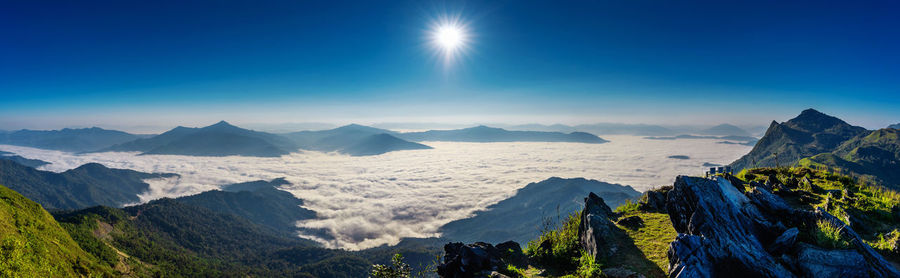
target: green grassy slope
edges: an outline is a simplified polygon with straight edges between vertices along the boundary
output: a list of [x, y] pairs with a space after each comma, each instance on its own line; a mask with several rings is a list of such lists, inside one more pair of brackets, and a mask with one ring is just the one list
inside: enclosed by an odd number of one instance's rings
[[28, 199], [6, 187], [0, 185], [0, 277], [98, 277], [113, 276], [112, 269], [99, 263], [97, 258], [84, 251], [54, 219], [51, 215], [38, 204]]
[[863, 136], [859, 136], [845, 142], [833, 152], [821, 154], [800, 160], [800, 166], [826, 166], [833, 169], [838, 169], [860, 175], [889, 187], [900, 188], [900, 139], [900, 130], [894, 129], [881, 129]]

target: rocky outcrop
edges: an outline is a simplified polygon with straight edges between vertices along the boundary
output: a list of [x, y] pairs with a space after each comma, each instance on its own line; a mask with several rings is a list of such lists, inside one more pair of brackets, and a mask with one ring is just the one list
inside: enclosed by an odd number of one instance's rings
[[510, 241], [496, 245], [496, 247], [490, 244], [482, 242], [477, 242], [472, 244], [454, 243], [449, 243], [444, 246], [444, 253], [443, 262], [437, 268], [437, 273], [442, 277], [462, 278], [475, 277], [506, 277], [496, 271], [509, 264], [520, 266], [524, 265], [525, 259], [522, 255], [522, 250], [518, 243]]
[[665, 186], [660, 188], [649, 190], [643, 193], [638, 203], [639, 209], [643, 211], [654, 212], [666, 212], [666, 196], [668, 192], [672, 189], [672, 186]]
[[620, 229], [612, 222], [613, 214], [612, 210], [605, 204], [602, 198], [591, 192], [585, 200], [585, 206], [581, 214], [581, 222], [578, 229], [578, 236], [583, 249], [598, 262], [603, 262], [621, 248], [622, 242], [616, 240], [616, 234]]
[[[745, 194], [741, 189], [744, 185], [736, 186], [726, 177], [711, 179], [679, 176], [667, 197], [667, 210], [674, 227], [679, 234], [671, 244], [668, 252], [670, 277], [889, 277], [900, 277], [899, 273], [878, 254], [862, 241], [856, 233], [837, 218], [821, 210], [813, 211], [797, 210], [790, 207], [784, 200], [768, 191], [766, 187], [750, 185], [752, 189]], [[797, 243], [801, 229], [810, 229], [822, 220], [842, 228], [841, 236], [851, 243], [852, 249], [844, 250], [829, 250], [804, 244]]]
[[854, 250], [828, 250], [807, 244], [801, 243], [797, 254], [796, 265], [796, 269], [807, 277], [871, 277], [865, 258]]

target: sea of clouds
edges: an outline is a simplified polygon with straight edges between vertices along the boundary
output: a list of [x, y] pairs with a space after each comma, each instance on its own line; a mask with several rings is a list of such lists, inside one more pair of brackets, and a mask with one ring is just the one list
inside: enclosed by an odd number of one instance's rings
[[[165, 155], [138, 155], [134, 153], [102, 153], [76, 154], [23, 147], [0, 145], [0, 149], [13, 152], [24, 157], [52, 162], [40, 169], [61, 172], [93, 161], [109, 167], [131, 169], [144, 172], [178, 173], [180, 178], [149, 180], [150, 190], [139, 196], [142, 202], [164, 197], [178, 197], [215, 189], [225, 184], [285, 177], [293, 185], [283, 188], [305, 201], [304, 207], [318, 212], [318, 219], [299, 222], [297, 227], [324, 232], [326, 236], [300, 233], [301, 237], [317, 240], [327, 247], [355, 250], [396, 243], [405, 237], [422, 237], [437, 236], [436, 230], [448, 222], [470, 216], [476, 211], [507, 198], [529, 183], [543, 180], [554, 176], [568, 178], [579, 177], [632, 186], [640, 191], [672, 183], [677, 175], [702, 175], [705, 162], [727, 164], [749, 151], [751, 147], [733, 144], [717, 144], [718, 140], [696, 139], [670, 140], [649, 140], [634, 136], [604, 136], [611, 143], [601, 144], [557, 143], [486, 143], [424, 142], [435, 149], [393, 152], [375, 156], [354, 157], [333, 153], [301, 152], [274, 158], [240, 157], [200, 157]], [[690, 159], [672, 159], [671, 155], [687, 155]]]

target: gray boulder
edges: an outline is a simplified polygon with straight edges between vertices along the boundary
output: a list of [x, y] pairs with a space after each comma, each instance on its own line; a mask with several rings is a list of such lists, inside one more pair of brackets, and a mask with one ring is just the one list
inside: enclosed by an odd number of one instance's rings
[[796, 264], [798, 269], [802, 272], [804, 277], [831, 278], [874, 277], [869, 271], [868, 264], [863, 256], [854, 250], [828, 250], [807, 244], [801, 244], [797, 256]]
[[610, 219], [613, 215], [612, 211], [604, 202], [602, 198], [591, 192], [585, 200], [585, 206], [581, 215], [581, 222], [578, 229], [578, 234], [582, 248], [598, 262], [603, 262], [621, 248], [623, 243], [616, 239], [617, 232], [621, 232], [615, 224]]

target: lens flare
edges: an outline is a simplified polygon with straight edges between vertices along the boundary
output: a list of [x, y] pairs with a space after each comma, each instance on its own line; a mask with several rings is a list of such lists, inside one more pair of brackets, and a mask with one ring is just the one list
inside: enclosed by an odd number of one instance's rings
[[459, 16], [445, 16], [430, 25], [428, 37], [431, 45], [434, 49], [443, 59], [446, 66], [450, 65], [466, 51], [471, 43], [471, 35], [466, 25], [460, 20]]

